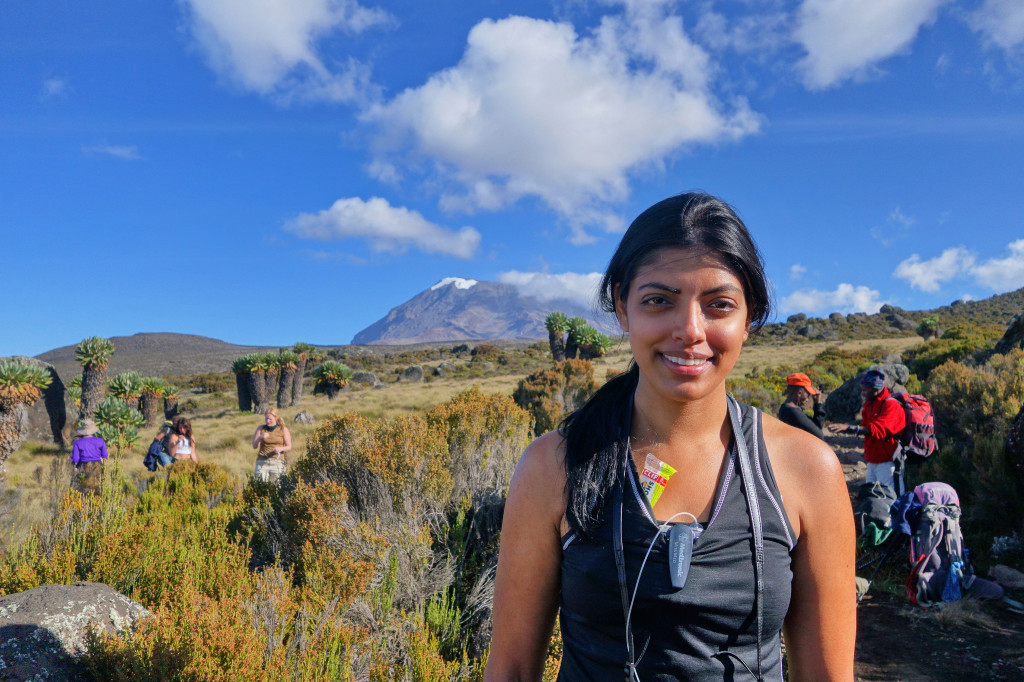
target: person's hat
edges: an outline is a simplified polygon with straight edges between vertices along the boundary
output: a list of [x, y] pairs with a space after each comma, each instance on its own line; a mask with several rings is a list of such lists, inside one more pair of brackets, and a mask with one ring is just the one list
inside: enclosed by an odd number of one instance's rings
[[819, 392], [813, 385], [810, 379], [806, 374], [798, 372], [788, 375], [786, 381], [787, 385], [801, 387], [807, 390], [810, 395], [817, 395]]
[[95, 434], [98, 430], [98, 429], [94, 421], [90, 419], [86, 419], [82, 421], [80, 426], [76, 433], [79, 436], [90, 436]]
[[866, 386], [878, 389], [885, 387], [885, 375], [881, 370], [873, 369], [865, 373], [860, 380], [860, 384]]

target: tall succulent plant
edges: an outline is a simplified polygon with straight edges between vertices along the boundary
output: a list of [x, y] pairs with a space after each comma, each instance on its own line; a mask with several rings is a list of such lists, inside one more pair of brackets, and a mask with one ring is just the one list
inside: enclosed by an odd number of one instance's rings
[[329, 399], [334, 399], [338, 394], [348, 383], [352, 376], [352, 371], [348, 366], [333, 360], [327, 360], [313, 371], [313, 375], [316, 380], [314, 393], [325, 393]]
[[315, 362], [323, 358], [322, 353], [312, 345], [298, 341], [292, 348], [292, 352], [296, 353], [299, 359], [293, 379], [292, 387], [291, 404], [297, 404], [303, 396], [303, 382], [308, 362], [311, 360]]
[[252, 395], [250, 389], [250, 375], [252, 367], [252, 359], [255, 354], [247, 354], [236, 359], [232, 364], [232, 371], [235, 375], [236, 379], [236, 386], [238, 398], [238, 407], [239, 411], [247, 412], [252, 410]]
[[565, 314], [558, 311], [553, 311], [545, 318], [545, 325], [549, 335], [549, 345], [552, 355], [553, 361], [557, 362], [565, 360], [565, 345], [564, 334], [567, 324], [567, 318]]
[[150, 427], [154, 426], [159, 418], [160, 410], [160, 399], [165, 393], [168, 385], [162, 379], [155, 377], [143, 377], [141, 384], [140, 408], [145, 420], [145, 426]]
[[139, 405], [139, 401], [143, 388], [144, 377], [138, 372], [133, 371], [129, 371], [118, 374], [109, 382], [108, 389], [109, 394], [122, 400], [132, 409], [138, 409]]
[[248, 356], [249, 372], [249, 390], [252, 401], [252, 412], [263, 415], [269, 407], [269, 394], [267, 390], [266, 376], [269, 369], [271, 360], [268, 354], [260, 353]]
[[24, 408], [33, 404], [42, 397], [43, 390], [47, 388], [51, 382], [51, 376], [44, 368], [17, 361], [0, 362], [0, 482], [6, 478], [5, 462], [21, 443], [22, 412]]
[[79, 420], [91, 418], [96, 408], [104, 396], [106, 374], [110, 359], [115, 351], [114, 345], [107, 339], [93, 335], [81, 341], [76, 348], [76, 359], [83, 365], [81, 402]]
[[568, 359], [576, 358], [584, 330], [590, 326], [583, 317], [576, 316], [568, 319], [566, 323], [568, 334], [565, 350], [565, 357]]
[[289, 350], [283, 350], [278, 356], [278, 363], [280, 370], [280, 374], [277, 388], [276, 401], [278, 408], [285, 408], [292, 404], [294, 378], [297, 372], [300, 359], [298, 354]]

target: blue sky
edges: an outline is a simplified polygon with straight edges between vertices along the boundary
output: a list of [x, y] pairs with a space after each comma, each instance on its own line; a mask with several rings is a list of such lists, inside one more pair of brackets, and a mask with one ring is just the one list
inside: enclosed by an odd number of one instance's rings
[[512, 282], [528, 293], [586, 299], [627, 223], [648, 204], [680, 191], [701, 188], [733, 203], [764, 252], [781, 315], [873, 311], [885, 302], [916, 310], [1024, 287], [1024, 229], [1020, 205], [1024, 176], [1024, 4], [1017, 0], [827, 0], [460, 2], [314, 0], [199, 0], [66, 3], [49, 0], [6, 0], [0, 10], [0, 219], [3, 255], [0, 354], [36, 354], [89, 337], [161, 331], [201, 334], [240, 344], [342, 343], [410, 297], [448, 276]]

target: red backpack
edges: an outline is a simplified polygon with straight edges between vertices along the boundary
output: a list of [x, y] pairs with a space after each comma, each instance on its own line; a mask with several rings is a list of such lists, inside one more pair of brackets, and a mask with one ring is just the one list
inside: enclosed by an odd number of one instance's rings
[[907, 462], [912, 464], [921, 463], [938, 449], [938, 444], [935, 436], [934, 417], [932, 408], [928, 400], [924, 396], [900, 392], [892, 395], [891, 399], [895, 400], [902, 405], [905, 413], [906, 426], [900, 436], [900, 440]]

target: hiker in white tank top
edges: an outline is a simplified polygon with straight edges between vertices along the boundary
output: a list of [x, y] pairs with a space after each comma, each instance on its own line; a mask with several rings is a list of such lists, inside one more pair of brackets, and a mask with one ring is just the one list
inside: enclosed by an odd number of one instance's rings
[[169, 441], [169, 450], [175, 461], [190, 460], [197, 463], [195, 441], [192, 431], [191, 425], [189, 420], [183, 417], [179, 417], [175, 420], [174, 429]]

